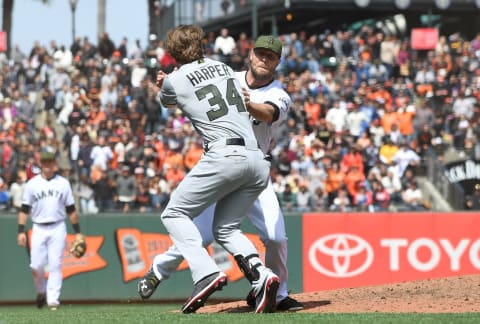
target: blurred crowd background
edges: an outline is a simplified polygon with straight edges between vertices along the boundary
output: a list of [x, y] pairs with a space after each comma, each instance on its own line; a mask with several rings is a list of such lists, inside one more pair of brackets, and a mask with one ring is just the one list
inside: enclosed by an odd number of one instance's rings
[[[432, 202], [419, 185], [419, 179], [425, 175], [425, 156], [432, 153], [440, 159], [447, 150], [453, 149], [471, 159], [480, 159], [480, 65], [480, 33], [473, 39], [467, 39], [460, 34], [441, 35], [435, 50], [422, 51], [412, 50], [409, 40], [387, 35], [373, 27], [364, 26], [357, 31], [341, 30], [312, 34], [303, 31], [280, 36], [283, 43], [283, 57], [277, 71], [277, 79], [292, 98], [292, 106], [287, 120], [277, 135], [271, 151], [273, 157], [271, 175], [280, 204], [285, 212], [354, 211], [417, 211], [433, 209]], [[126, 39], [115, 45], [106, 32], [97, 44], [82, 36], [68, 46], [51, 41], [47, 44], [36, 43], [27, 52], [14, 46], [9, 59], [0, 56], [0, 209], [15, 212], [20, 206], [24, 182], [39, 172], [39, 152], [52, 146], [58, 154], [59, 172], [71, 180], [80, 213], [89, 214], [104, 212], [159, 212], [164, 208], [172, 191], [203, 154], [202, 141], [179, 109], [165, 109], [158, 100], [154, 83], [157, 70], [171, 71], [176, 63], [163, 48], [163, 42], [152, 34], [148, 39], [148, 44]], [[235, 40], [225, 28], [217, 33], [210, 32], [204, 40], [207, 55], [225, 62], [237, 71], [248, 67], [248, 54], [253, 42], [243, 33]], [[463, 209], [480, 209], [480, 185], [462, 204]]]

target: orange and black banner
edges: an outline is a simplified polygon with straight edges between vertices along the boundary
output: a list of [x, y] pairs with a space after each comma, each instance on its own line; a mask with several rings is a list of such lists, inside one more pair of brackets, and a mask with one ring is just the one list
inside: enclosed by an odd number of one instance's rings
[[[155, 256], [165, 252], [173, 244], [169, 234], [151, 233], [145, 233], [135, 228], [121, 228], [116, 230], [115, 238], [122, 266], [124, 283], [138, 278], [142, 278], [149, 269]], [[234, 258], [217, 243], [214, 243], [208, 247], [208, 251], [222, 270], [226, 273], [230, 282], [236, 281], [242, 278], [243, 275], [237, 266]], [[258, 235], [250, 234], [245, 234], [256, 247], [262, 259], [264, 259], [265, 252], [265, 248]], [[183, 261], [177, 270], [184, 270], [188, 268], [187, 262]]]
[[[78, 259], [69, 252], [75, 240], [75, 234], [67, 234], [65, 247], [63, 252], [62, 271], [62, 275], [63, 279], [82, 273], [101, 269], [107, 266], [107, 262], [100, 256], [99, 251], [104, 241], [104, 236], [85, 236], [87, 248], [85, 255]], [[30, 244], [32, 231], [31, 229], [27, 232], [29, 245]], [[48, 272], [46, 272], [46, 276], [48, 276]]]

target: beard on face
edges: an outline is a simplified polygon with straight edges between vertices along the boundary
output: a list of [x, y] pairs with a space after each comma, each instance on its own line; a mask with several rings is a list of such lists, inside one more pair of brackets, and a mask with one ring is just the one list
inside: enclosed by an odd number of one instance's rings
[[273, 77], [272, 78], [272, 73], [268, 72], [264, 73], [258, 73], [257, 69], [251, 68], [251, 72], [254, 77], [257, 81], [265, 82], [266, 81], [270, 81]]

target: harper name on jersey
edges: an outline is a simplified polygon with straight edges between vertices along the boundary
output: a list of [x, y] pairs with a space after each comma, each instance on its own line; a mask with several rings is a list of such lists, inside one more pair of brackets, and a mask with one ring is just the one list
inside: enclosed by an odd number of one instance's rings
[[232, 76], [228, 66], [224, 64], [214, 64], [216, 65], [211, 65], [204, 68], [201, 68], [192, 72], [186, 74], [186, 76], [193, 86], [195, 86], [204, 81], [218, 77]]

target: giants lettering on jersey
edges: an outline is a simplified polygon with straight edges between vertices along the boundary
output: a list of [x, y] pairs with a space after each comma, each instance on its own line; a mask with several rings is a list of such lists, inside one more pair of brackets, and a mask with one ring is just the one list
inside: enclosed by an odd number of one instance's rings
[[62, 194], [60, 191], [51, 189], [50, 190], [38, 192], [33, 195], [34, 202], [38, 202], [38, 201], [48, 197], [60, 197], [60, 199], [62, 198]]
[[186, 74], [186, 76], [189, 80], [193, 86], [195, 86], [202, 82], [207, 80], [212, 79], [218, 76], [224, 77], [225, 76], [231, 76], [230, 70], [227, 65], [223, 64], [212, 65], [207, 67], [196, 70], [190, 73]]

